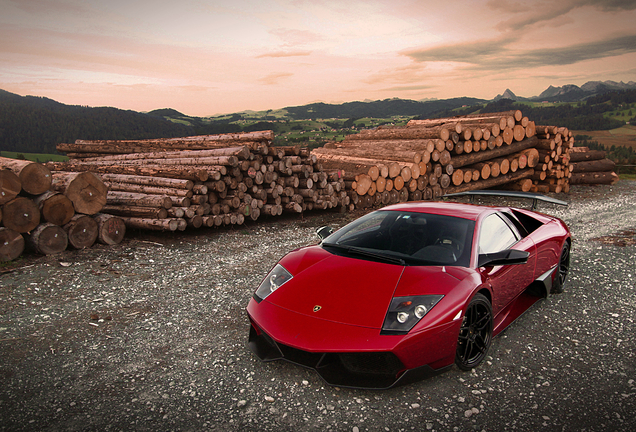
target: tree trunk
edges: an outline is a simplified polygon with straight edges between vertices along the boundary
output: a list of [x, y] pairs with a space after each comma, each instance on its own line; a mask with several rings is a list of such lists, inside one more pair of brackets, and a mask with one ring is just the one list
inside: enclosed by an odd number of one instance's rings
[[455, 168], [461, 167], [477, 163], [512, 154], [534, 146], [537, 140], [537, 137], [532, 137], [507, 146], [503, 146], [492, 150], [456, 156], [453, 157], [450, 164]]
[[9, 228], [4, 227], [0, 227], [0, 261], [11, 261], [19, 257], [23, 253], [25, 246], [25, 240], [21, 234]]
[[165, 208], [168, 209], [172, 207], [173, 203], [172, 199], [168, 196], [164, 195], [160, 195], [111, 191], [107, 192], [107, 203], [110, 205], [125, 205], [149, 207]]
[[187, 225], [184, 219], [171, 218], [163, 219], [153, 219], [139, 218], [121, 217], [127, 228], [132, 228], [153, 230], [170, 231], [175, 231], [180, 229], [180, 220]]
[[61, 193], [53, 191], [48, 191], [32, 199], [39, 208], [42, 220], [52, 223], [56, 225], [62, 226], [69, 222], [75, 214], [74, 206], [70, 199], [65, 195]]
[[[168, 210], [164, 208], [147, 207], [139, 206], [113, 205], [107, 205], [102, 209], [102, 213], [120, 216], [163, 219], [168, 217]], [[183, 217], [183, 210], [181, 210], [181, 215], [176, 217]], [[178, 209], [178, 207], [173, 207], [170, 209]]]
[[26, 233], [31, 231], [37, 227], [40, 223], [40, 212], [37, 205], [33, 201], [32, 199], [24, 197], [17, 197], [5, 204], [3, 208], [3, 222], [4, 226], [19, 233]]
[[95, 214], [101, 210], [106, 203], [107, 197], [107, 189], [102, 180], [95, 174], [91, 172], [70, 173], [68, 172], [54, 172], [52, 186], [54, 190], [64, 193], [73, 203], [76, 212], [90, 215]]
[[194, 167], [186, 167], [188, 168], [157, 166], [152, 167], [146, 166], [96, 166], [88, 164], [78, 164], [63, 162], [49, 162], [45, 165], [51, 170], [65, 172], [80, 172], [91, 171], [96, 173], [109, 174], [115, 174], [154, 177], [162, 177], [176, 179], [195, 181], [207, 181], [214, 173], [218, 174], [218, 170], [211, 170]]
[[100, 175], [100, 176], [104, 182], [119, 183], [126, 183], [151, 186], [157, 187], [176, 188], [190, 190], [194, 188], [194, 181], [187, 179], [177, 179], [154, 176], [142, 176], [118, 174], [111, 174], [105, 173]]
[[27, 243], [37, 254], [48, 255], [59, 253], [67, 249], [68, 243], [68, 238], [66, 233], [62, 227], [47, 222], [37, 226], [27, 238]]
[[31, 195], [38, 195], [43, 193], [50, 189], [52, 179], [50, 170], [42, 164], [36, 162], [0, 157], [0, 168], [8, 169], [14, 172], [20, 178], [22, 190]]
[[90, 248], [95, 242], [98, 235], [98, 225], [94, 218], [90, 216], [82, 214], [76, 214], [63, 228], [68, 237], [68, 242], [73, 248], [77, 249]]
[[606, 172], [587, 172], [573, 173], [569, 179], [569, 184], [573, 185], [580, 184], [607, 184], [612, 185], [619, 181], [619, 177], [613, 172]]
[[108, 214], [101, 213], [94, 216], [94, 218], [98, 225], [97, 234], [97, 241], [103, 244], [112, 245], [121, 243], [125, 235], [126, 229], [124, 222], [120, 217]]
[[21, 192], [22, 188], [21, 182], [18, 176], [12, 171], [8, 169], [0, 169], [0, 205], [4, 204], [12, 200]]
[[580, 162], [572, 163], [573, 168], [572, 173], [592, 172], [596, 172], [615, 171], [615, 164], [612, 160], [606, 159], [601, 159], [599, 160], [582, 161]]

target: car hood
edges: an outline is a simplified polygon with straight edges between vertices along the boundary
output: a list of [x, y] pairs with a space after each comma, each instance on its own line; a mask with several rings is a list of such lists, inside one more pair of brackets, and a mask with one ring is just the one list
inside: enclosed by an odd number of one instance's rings
[[293, 275], [292, 279], [269, 296], [265, 301], [294, 312], [321, 320], [366, 327], [381, 328], [391, 300], [395, 294], [399, 296], [438, 293], [441, 287], [447, 288], [458, 283], [457, 279], [443, 271], [443, 267], [413, 267], [377, 262], [331, 254], [318, 246], [296, 250], [279, 262]]

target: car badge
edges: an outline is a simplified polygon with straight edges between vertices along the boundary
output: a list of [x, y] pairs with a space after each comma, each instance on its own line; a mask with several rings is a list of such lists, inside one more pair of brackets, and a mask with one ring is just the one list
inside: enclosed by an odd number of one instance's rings
[[315, 305], [313, 308], [313, 312], [317, 312], [321, 310], [323, 308], [319, 305]]

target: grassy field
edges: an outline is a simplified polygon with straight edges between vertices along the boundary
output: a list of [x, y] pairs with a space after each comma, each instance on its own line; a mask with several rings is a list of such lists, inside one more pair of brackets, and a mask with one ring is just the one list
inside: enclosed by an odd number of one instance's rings
[[626, 147], [631, 147], [636, 150], [636, 125], [625, 125], [624, 127], [606, 131], [572, 131], [574, 135], [585, 135], [590, 137], [589, 140], [596, 141], [600, 144], [611, 147], [612, 145]]
[[5, 151], [0, 151], [0, 156], [9, 158], [18, 159], [24, 159], [33, 161], [43, 163], [50, 161], [57, 161], [55, 162], [63, 161], [67, 161], [68, 157], [60, 155], [50, 154], [43, 154], [25, 153]]

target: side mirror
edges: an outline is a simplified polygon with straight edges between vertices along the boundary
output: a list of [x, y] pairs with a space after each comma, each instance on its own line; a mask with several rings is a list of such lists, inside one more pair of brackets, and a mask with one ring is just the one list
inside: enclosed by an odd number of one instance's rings
[[506, 265], [524, 264], [528, 262], [529, 252], [511, 249], [510, 249], [488, 254], [480, 254], [478, 258], [478, 267]]
[[324, 226], [317, 229], [316, 232], [322, 241], [323, 240], [334, 232], [333, 228], [332, 228], [328, 226]]

